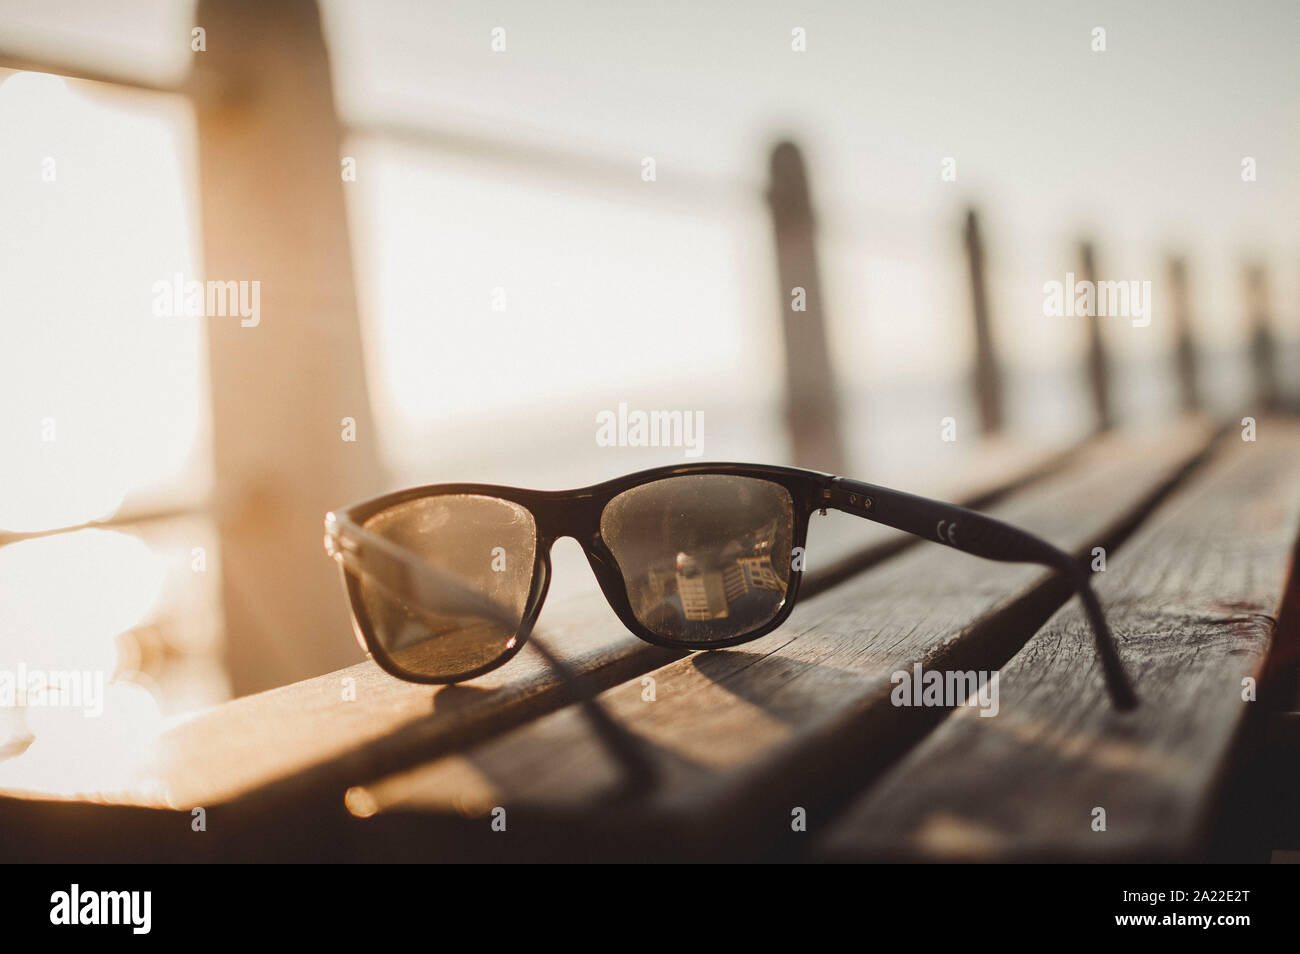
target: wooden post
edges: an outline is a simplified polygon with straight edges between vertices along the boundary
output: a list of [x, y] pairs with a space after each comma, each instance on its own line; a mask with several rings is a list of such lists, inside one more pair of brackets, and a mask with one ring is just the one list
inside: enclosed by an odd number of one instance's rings
[[1256, 403], [1261, 411], [1266, 413], [1276, 411], [1280, 405], [1280, 393], [1275, 362], [1276, 358], [1275, 342], [1272, 334], [1266, 270], [1262, 264], [1253, 263], [1245, 266], [1244, 277], [1247, 317], [1250, 339], [1249, 347], [1254, 381]]
[[[1110, 430], [1114, 422], [1109, 390], [1109, 365], [1105, 351], [1100, 317], [1096, 314], [1086, 318], [1088, 334], [1087, 376], [1095, 414], [1095, 429], [1099, 432]], [[1091, 241], [1080, 242], [1081, 280], [1096, 283], [1097, 277], [1094, 249]]]
[[987, 436], [998, 434], [1003, 424], [1000, 371], [995, 351], [987, 300], [984, 251], [977, 212], [973, 208], [968, 211], [965, 224], [964, 237], [968, 260], [971, 285], [975, 342], [974, 386], [982, 433]]
[[1191, 327], [1191, 304], [1188, 286], [1186, 262], [1182, 257], [1172, 257], [1168, 263], [1168, 271], [1172, 316], [1175, 333], [1175, 367], [1179, 388], [1181, 409], [1188, 414], [1199, 411], [1202, 405], [1199, 392], [1197, 376], [1197, 357]]
[[[228, 668], [236, 695], [264, 689], [351, 664], [359, 658], [334, 564], [322, 554], [323, 516], [328, 509], [383, 490], [366, 387], [340, 171], [340, 135], [318, 12], [314, 0], [199, 0], [195, 23], [206, 30], [206, 51], [194, 54], [193, 92], [197, 115], [205, 280], [261, 282], [261, 317], [257, 327], [242, 327], [239, 318], [208, 320], [216, 515], [219, 529]], [[355, 421], [355, 442], [344, 441], [344, 418]]]
[[[829, 355], [822, 297], [814, 241], [814, 218], [804, 163], [799, 148], [790, 142], [780, 142], [771, 154], [771, 177], [768, 195], [775, 233], [781, 310], [783, 317], [786, 375], [786, 412], [794, 464], [840, 474], [846, 470], [833, 370]], [[795, 310], [796, 289], [802, 289], [803, 311]]]

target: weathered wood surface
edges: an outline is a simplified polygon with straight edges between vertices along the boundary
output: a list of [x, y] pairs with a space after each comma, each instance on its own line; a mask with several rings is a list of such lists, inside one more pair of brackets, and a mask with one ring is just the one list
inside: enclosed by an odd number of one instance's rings
[[[0, 798], [10, 859], [45, 857], [58, 844], [66, 858], [284, 859], [771, 858], [1126, 858], [1193, 854], [1200, 849], [1228, 760], [1248, 735], [1239, 679], [1260, 673], [1300, 511], [1292, 489], [1300, 472], [1300, 425], [1265, 421], [1259, 443], [1239, 445], [1234, 432], [1211, 448], [1209, 427], [1193, 422], [1156, 441], [1111, 434], [1091, 442], [1054, 470], [987, 508], [1080, 554], [1105, 545], [1109, 567], [1097, 582], [1145, 702], [1135, 716], [1116, 716], [1106, 704], [1088, 633], [1065, 588], [1039, 568], [988, 563], [935, 545], [900, 550], [889, 540], [871, 571], [836, 581], [805, 601], [782, 630], [745, 647], [684, 657], [647, 647], [601, 620], [605, 608], [575, 600], [551, 621], [542, 639], [562, 664], [526, 657], [472, 685], [433, 690], [392, 681], [368, 664], [227, 705], [173, 732], [154, 802], [170, 810]], [[931, 669], [1000, 669], [1000, 715], [986, 720], [970, 709], [897, 708], [889, 702], [890, 674], [917, 661]], [[1076, 803], [1087, 803], [1077, 832], [1054, 829]], [[189, 807], [206, 806], [209, 832], [191, 833]], [[1090, 831], [1095, 806], [1107, 808], [1107, 833]], [[356, 678], [357, 702], [341, 701], [344, 676]], [[492, 832], [489, 813], [504, 808], [509, 830]], [[807, 811], [807, 832], [790, 830], [794, 807]]]
[[[249, 824], [259, 815], [271, 815], [317, 793], [339, 804], [338, 793], [354, 782], [417, 764], [566, 704], [583, 692], [592, 693], [640, 675], [682, 654], [643, 643], [625, 630], [598, 592], [549, 603], [533, 640], [507, 667], [457, 687], [426, 687], [395, 680], [370, 662], [235, 701], [194, 718], [163, 736], [154, 768], [132, 790], [84, 793], [90, 800], [176, 810], [244, 801], [237, 807]], [[936, 468], [916, 481], [928, 493], [980, 506], [1063, 466], [1071, 450], [1033, 448], [1011, 442], [987, 442], [947, 474]], [[831, 514], [808, 540], [813, 566], [804, 583], [806, 593], [827, 588], [911, 544], [915, 538], [842, 514]], [[0, 819], [41, 805], [14, 791], [10, 800], [0, 799]], [[56, 813], [93, 822], [96, 804], [83, 811], [64, 799]], [[565, 672], [559, 671], [532, 647], [541, 642], [564, 660]], [[340, 615], [346, 614], [342, 594], [336, 592], [333, 604]], [[574, 674], [585, 684], [573, 685]]]
[[[655, 701], [648, 702], [644, 680], [633, 680], [602, 693], [596, 701], [627, 733], [627, 742], [654, 772], [651, 784], [630, 788], [626, 760], [592, 725], [587, 710], [570, 706], [475, 747], [366, 785], [352, 794], [370, 820], [375, 851], [437, 857], [440, 851], [561, 855], [744, 856], [807, 846], [791, 833], [791, 807], [803, 807], [815, 821], [941, 720], [942, 711], [893, 708], [888, 700], [891, 673], [922, 660], [928, 668], [996, 668], [1017, 651], [1068, 595], [1055, 579], [1037, 567], [988, 563], [936, 546], [917, 548], [801, 605], [782, 630], [742, 647], [679, 659], [653, 671]], [[1207, 446], [1208, 430], [1192, 424], [1161, 440], [1147, 443], [1114, 436], [1092, 444], [1066, 470], [1026, 488], [992, 511], [1081, 553], [1098, 544], [1113, 548]], [[508, 811], [511, 838], [493, 841], [485, 815], [498, 806]], [[1087, 634], [1076, 634], [1082, 648], [1092, 646]]]
[[[1266, 420], [1255, 444], [1229, 433], [1204, 471], [1161, 505], [1097, 577], [1097, 588], [1143, 701], [1136, 713], [1119, 715], [1107, 706], [1086, 641], [1085, 621], [1074, 605], [1065, 606], [1001, 672], [1001, 712], [984, 719], [972, 708], [959, 709], [851, 808], [818, 843], [818, 856], [837, 859], [1162, 859], [1196, 857], [1203, 851], [1213, 804], [1248, 718], [1260, 718], [1267, 700], [1243, 702], [1243, 679], [1260, 679], [1281, 604], [1300, 519], [1300, 425]], [[1096, 808], [1105, 809], [1105, 831], [1092, 830]]]
[[[158, 772], [142, 794], [153, 803], [178, 806], [213, 804], [288, 779], [303, 787], [343, 785], [411, 764], [559, 707], [575, 698], [575, 687], [531, 645], [540, 642], [563, 659], [572, 672], [586, 677], [593, 691], [618, 684], [682, 656], [680, 652], [647, 644], [628, 633], [597, 591], [547, 605], [531, 643], [506, 667], [456, 687], [430, 687], [405, 683], [388, 675], [371, 662], [229, 703], [178, 728], [165, 737]], [[804, 586], [814, 593], [880, 561], [915, 538], [838, 513], [826, 532], [809, 538], [812, 567]], [[954, 495], [976, 506], [1062, 465], [1067, 454], [999, 445], [973, 459], [963, 487]], [[345, 680], [350, 680], [354, 701], [344, 701]], [[346, 612], [341, 594], [334, 602], [340, 615]], [[931, 480], [940, 494], [944, 480]]]

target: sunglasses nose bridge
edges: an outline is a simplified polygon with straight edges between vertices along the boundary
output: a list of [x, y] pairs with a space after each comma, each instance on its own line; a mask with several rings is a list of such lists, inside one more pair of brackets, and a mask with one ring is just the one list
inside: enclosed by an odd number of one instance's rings
[[560, 539], [567, 537], [576, 540], [585, 551], [599, 536], [599, 524], [602, 502], [590, 494], [583, 493], [549, 495], [532, 501], [530, 507], [537, 525], [539, 547], [544, 540], [547, 549]]
[[608, 547], [601, 536], [600, 522], [606, 501], [604, 497], [588, 492], [580, 492], [553, 495], [535, 501], [532, 508], [538, 527], [538, 548], [548, 554], [557, 541], [566, 537], [575, 540], [586, 556], [590, 566], [607, 597], [615, 600], [622, 587], [622, 579]]

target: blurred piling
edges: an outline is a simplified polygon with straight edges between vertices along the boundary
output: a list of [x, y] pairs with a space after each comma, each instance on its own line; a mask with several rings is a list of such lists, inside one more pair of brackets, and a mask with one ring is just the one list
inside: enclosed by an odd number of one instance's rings
[[[336, 570], [321, 547], [325, 511], [382, 489], [375, 431], [367, 393], [340, 168], [342, 134], [336, 115], [330, 71], [317, 6], [312, 0], [200, 0], [195, 19], [207, 30], [207, 51], [194, 55], [194, 102], [197, 119], [205, 279], [260, 282], [260, 322], [253, 328], [227, 318], [207, 322], [215, 482], [214, 510], [219, 530], [228, 669], [235, 695], [270, 688], [347, 665], [358, 658]], [[347, 440], [344, 418], [352, 421], [355, 440]]]
[[1173, 257], [1168, 262], [1168, 274], [1171, 316], [1175, 333], [1174, 355], [1175, 371], [1178, 384], [1181, 411], [1188, 413], [1199, 411], [1202, 405], [1198, 381], [1197, 355], [1192, 331], [1191, 300], [1188, 284], [1186, 261], [1180, 257]]
[[1001, 379], [991, 327], [985, 273], [985, 256], [977, 211], [972, 208], [967, 213], [964, 230], [964, 242], [967, 254], [971, 287], [975, 346], [973, 381], [982, 434], [991, 436], [1001, 431], [1003, 423]]
[[[838, 400], [829, 352], [822, 293], [815, 244], [815, 223], [804, 160], [798, 147], [789, 141], [779, 143], [771, 153], [768, 198], [774, 227], [785, 347], [786, 419], [794, 464], [841, 474], [846, 470]], [[796, 289], [802, 289], [803, 311], [795, 310]]]
[[1272, 331], [1266, 267], [1256, 263], [1250, 263], [1244, 267], [1244, 285], [1249, 341], [1249, 350], [1255, 388], [1255, 401], [1260, 411], [1267, 413], [1276, 412], [1282, 405], [1276, 363], [1276, 344]]
[[[1110, 393], [1110, 366], [1105, 350], [1100, 315], [1094, 314], [1085, 318], [1088, 330], [1088, 349], [1086, 363], [1088, 385], [1094, 411], [1095, 429], [1099, 432], [1110, 430], [1114, 425], [1114, 416]], [[1080, 243], [1080, 281], [1096, 283], [1098, 274], [1092, 241], [1085, 240]]]

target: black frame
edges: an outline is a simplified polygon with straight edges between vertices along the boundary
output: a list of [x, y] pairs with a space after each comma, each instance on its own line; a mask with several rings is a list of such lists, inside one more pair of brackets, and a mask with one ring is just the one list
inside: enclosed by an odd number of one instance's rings
[[[1080, 597], [1092, 627], [1110, 699], [1118, 709], [1135, 708], [1138, 700], [1125, 672], [1087, 571], [1070, 555], [1038, 537], [996, 519], [962, 507], [826, 473], [792, 467], [738, 463], [698, 463], [645, 470], [574, 491], [540, 491], [496, 485], [464, 483], [426, 485], [383, 495], [326, 515], [326, 551], [341, 565], [358, 641], [386, 672], [408, 681], [438, 685], [463, 681], [503, 666], [522, 648], [536, 623], [550, 585], [550, 549], [559, 537], [573, 537], [582, 547], [610, 606], [631, 633], [651, 644], [694, 651], [728, 647], [752, 641], [778, 628], [789, 617], [797, 600], [803, 570], [792, 567], [783, 606], [772, 620], [750, 633], [702, 644], [665, 638], [644, 627], [633, 612], [617, 562], [601, 535], [600, 518], [610, 500], [631, 488], [673, 476], [717, 474], [765, 479], [786, 488], [794, 504], [793, 547], [805, 548], [809, 520], [815, 511], [835, 508], [989, 560], [1043, 564], [1061, 573]], [[538, 533], [530, 595], [512, 648], [485, 667], [452, 676], [434, 677], [405, 671], [392, 660], [374, 635], [359, 589], [359, 575], [365, 575], [405, 601], [445, 606], [451, 601], [479, 613], [500, 615], [500, 609], [432, 568], [413, 553], [364, 527], [365, 520], [388, 508], [417, 498], [467, 493], [495, 497], [521, 505], [532, 514]]]

